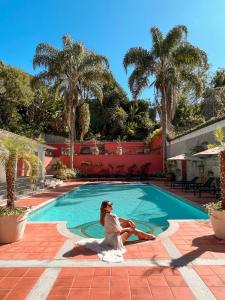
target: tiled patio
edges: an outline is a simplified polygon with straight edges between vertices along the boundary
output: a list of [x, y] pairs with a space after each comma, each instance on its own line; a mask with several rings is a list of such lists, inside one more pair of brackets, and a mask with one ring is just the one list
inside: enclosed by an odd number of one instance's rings
[[[171, 299], [208, 299], [225, 299], [225, 244], [219, 244], [213, 232], [209, 221], [172, 221], [170, 225], [171, 229], [169, 235], [163, 235], [155, 241], [144, 242], [127, 246], [124, 263], [111, 265], [100, 261], [96, 254], [76, 244], [75, 239], [67, 237], [61, 234], [56, 223], [40, 224], [27, 224], [24, 237], [21, 241], [11, 244], [0, 246], [0, 299], [76, 299], [80, 300], [87, 299], [107, 300], [126, 299], [160, 299], [164, 300]], [[86, 182], [79, 183], [71, 182], [66, 186], [24, 199], [18, 200], [16, 205], [39, 205]], [[198, 203], [199, 197], [193, 198], [192, 193], [183, 193], [178, 189], [173, 189], [172, 192]], [[153, 183], [169, 190], [170, 188], [159, 182]], [[199, 201], [205, 202], [206, 198], [202, 197]]]

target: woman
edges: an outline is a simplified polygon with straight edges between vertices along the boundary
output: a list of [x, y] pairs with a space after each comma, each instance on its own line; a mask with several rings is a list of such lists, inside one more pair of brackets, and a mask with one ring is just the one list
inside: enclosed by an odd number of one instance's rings
[[133, 221], [124, 219], [123, 218], [119, 218], [114, 214], [110, 213], [112, 212], [112, 203], [109, 201], [103, 201], [101, 205], [100, 214], [100, 222], [105, 228], [105, 237], [104, 241], [115, 250], [121, 250], [125, 249], [124, 244], [129, 237], [133, 234], [137, 236], [139, 240], [151, 240], [155, 239], [155, 236], [144, 232], [137, 229], [134, 224]]
[[109, 201], [103, 201], [101, 205], [100, 214], [100, 223], [104, 226], [105, 230], [105, 239], [87, 239], [79, 241], [77, 244], [82, 245], [91, 250], [97, 252], [99, 257], [104, 261], [109, 262], [123, 262], [123, 255], [126, 251], [126, 248], [124, 246], [125, 241], [133, 234], [137, 235], [140, 240], [151, 240], [155, 239], [155, 236], [141, 231], [135, 228], [135, 224], [130, 220], [119, 218], [115, 215], [111, 213], [112, 211], [112, 203]]

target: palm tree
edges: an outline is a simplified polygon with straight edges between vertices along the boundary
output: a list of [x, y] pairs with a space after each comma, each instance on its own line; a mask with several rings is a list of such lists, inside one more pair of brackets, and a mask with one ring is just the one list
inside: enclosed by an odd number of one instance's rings
[[83, 97], [90, 96], [94, 96], [101, 101], [103, 97], [103, 95], [101, 87], [104, 80], [112, 76], [108, 70], [108, 61], [106, 57], [85, 49], [82, 43], [73, 40], [70, 36], [64, 35], [62, 38], [63, 48], [62, 50], [55, 48], [48, 44], [42, 43], [37, 46], [35, 55], [33, 61], [34, 68], [37, 67], [44, 67], [43, 71], [39, 73], [38, 78], [51, 83], [59, 88], [63, 95], [66, 109], [67, 118], [67, 122], [70, 138], [70, 165], [73, 169], [74, 147], [74, 140], [76, 139], [75, 132], [75, 123], [76, 109]]
[[162, 135], [163, 139], [163, 160], [164, 172], [166, 167], [166, 155], [167, 127], [172, 121], [174, 116], [179, 89], [185, 85], [194, 90], [196, 96], [201, 95], [203, 84], [202, 77], [198, 75], [207, 67], [207, 56], [205, 52], [187, 42], [187, 28], [184, 26], [176, 26], [170, 30], [166, 36], [164, 37], [161, 31], [156, 27], [151, 27], [152, 43], [152, 50], [147, 50], [141, 47], [130, 48], [124, 57], [123, 63], [126, 71], [129, 66], [134, 66], [134, 69], [129, 78], [129, 87], [135, 100], [139, 96], [144, 89], [154, 86], [159, 102], [161, 121], [163, 131]]
[[21, 159], [29, 169], [30, 173], [30, 177], [33, 182], [37, 178], [38, 174], [39, 159], [35, 153], [35, 144], [29, 140], [29, 139], [17, 136], [4, 136], [0, 138], [0, 163], [4, 166], [6, 178], [7, 196], [7, 207], [14, 209], [15, 207], [14, 203], [15, 199], [15, 191], [16, 169], [17, 161]]

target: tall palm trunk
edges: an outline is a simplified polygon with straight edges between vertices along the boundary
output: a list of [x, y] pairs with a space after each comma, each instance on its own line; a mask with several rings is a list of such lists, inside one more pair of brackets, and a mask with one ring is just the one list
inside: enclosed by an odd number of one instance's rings
[[7, 161], [6, 166], [6, 176], [7, 194], [7, 207], [14, 208], [15, 194], [15, 188], [16, 172], [15, 174], [16, 166], [16, 153], [11, 153]]
[[221, 151], [220, 154], [220, 178], [221, 192], [222, 204], [222, 208], [225, 209], [225, 151]]
[[162, 93], [161, 106], [162, 112], [161, 116], [162, 120], [162, 138], [163, 156], [163, 170], [164, 174], [166, 172], [167, 160], [167, 106], [166, 108], [167, 101], [165, 88], [163, 86]]
[[75, 132], [75, 120], [76, 108], [72, 103], [72, 106], [70, 112], [71, 116], [70, 114], [70, 126], [71, 130], [70, 135], [70, 168], [74, 169], [74, 142], [76, 137]]

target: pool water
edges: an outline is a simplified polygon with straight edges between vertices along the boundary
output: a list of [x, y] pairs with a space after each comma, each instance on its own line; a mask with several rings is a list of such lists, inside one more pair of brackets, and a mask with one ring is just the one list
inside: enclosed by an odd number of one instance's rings
[[128, 218], [134, 220], [138, 228], [145, 231], [153, 233], [157, 235], [168, 228], [168, 219], [208, 219], [208, 214], [196, 206], [194, 206], [164, 191], [157, 187], [148, 184], [136, 183], [124, 184], [102, 184], [84, 185], [64, 195], [59, 197], [53, 202], [33, 213], [29, 217], [29, 221], [67, 221], [67, 226], [69, 230], [78, 235], [98, 238], [104, 236], [104, 229], [99, 223], [99, 208], [103, 200], [108, 200], [113, 202], [113, 213], [123, 218]]

